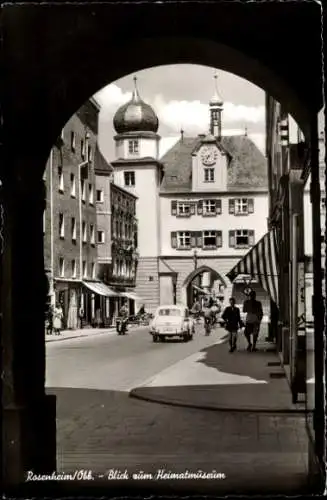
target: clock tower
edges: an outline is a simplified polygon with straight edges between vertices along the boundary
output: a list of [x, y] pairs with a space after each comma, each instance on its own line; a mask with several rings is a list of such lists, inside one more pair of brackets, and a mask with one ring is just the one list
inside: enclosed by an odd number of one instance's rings
[[216, 139], [221, 140], [222, 126], [222, 121], [223, 101], [218, 91], [218, 87], [217, 83], [218, 75], [216, 74], [214, 75], [215, 85], [215, 93], [211, 100], [209, 104], [210, 108], [210, 134], [216, 138]]

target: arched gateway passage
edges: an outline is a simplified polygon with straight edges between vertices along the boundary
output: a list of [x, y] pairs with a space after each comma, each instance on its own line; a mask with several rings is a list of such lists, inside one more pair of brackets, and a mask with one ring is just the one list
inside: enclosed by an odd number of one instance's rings
[[224, 290], [227, 286], [226, 282], [222, 277], [217, 270], [205, 265], [203, 265], [190, 273], [184, 281], [181, 290], [182, 302], [186, 304], [190, 309], [195, 299], [196, 298], [200, 300], [207, 295], [219, 297], [220, 296], [224, 296]]
[[[5, 241], [2, 259], [1, 295], [4, 380], [4, 480], [9, 485], [15, 486], [24, 482], [24, 471], [51, 472], [55, 469], [55, 403], [44, 391], [45, 359], [43, 312], [46, 291], [44, 277], [42, 220], [44, 205], [44, 190], [42, 175], [50, 149], [65, 122], [87, 98], [105, 85], [133, 71], [157, 65], [177, 63], [195, 63], [217, 67], [245, 78], [266, 90], [285, 106], [299, 124], [312, 148], [317, 148], [316, 119], [322, 104], [321, 87], [321, 10], [319, 4], [307, 2], [244, 4], [238, 2], [186, 3], [178, 2], [163, 4], [97, 4], [84, 5], [64, 4], [24, 6], [8, 5], [4, 7], [2, 21], [4, 39], [3, 52], [5, 69], [3, 118], [7, 161], [1, 163], [0, 177], [3, 182], [4, 227]], [[310, 36], [303, 36], [311, 26]]]

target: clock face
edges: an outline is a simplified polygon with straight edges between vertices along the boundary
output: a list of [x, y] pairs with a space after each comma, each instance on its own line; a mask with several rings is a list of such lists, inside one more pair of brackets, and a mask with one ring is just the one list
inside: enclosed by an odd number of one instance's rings
[[216, 148], [207, 146], [202, 149], [201, 156], [202, 163], [205, 165], [212, 165], [216, 162], [218, 154]]

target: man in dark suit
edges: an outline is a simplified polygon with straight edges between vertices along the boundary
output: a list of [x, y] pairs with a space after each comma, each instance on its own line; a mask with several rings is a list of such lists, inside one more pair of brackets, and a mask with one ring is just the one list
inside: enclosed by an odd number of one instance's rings
[[226, 307], [222, 315], [222, 319], [224, 320], [226, 329], [229, 333], [230, 352], [234, 352], [236, 348], [237, 340], [237, 335], [238, 329], [242, 327], [243, 323], [240, 316], [240, 312], [239, 308], [235, 306], [235, 300], [232, 296], [229, 301], [231, 306]]

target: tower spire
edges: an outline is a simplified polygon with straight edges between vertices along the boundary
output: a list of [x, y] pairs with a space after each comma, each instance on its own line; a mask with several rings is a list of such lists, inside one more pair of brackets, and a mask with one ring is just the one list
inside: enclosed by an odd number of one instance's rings
[[132, 100], [135, 101], [141, 100], [140, 99], [140, 98], [137, 86], [137, 78], [135, 75], [133, 78], [134, 84], [134, 88], [132, 96]]
[[216, 71], [214, 74], [214, 87], [215, 91], [214, 95], [210, 101], [209, 105], [210, 111], [210, 134], [217, 138], [219, 141], [221, 138], [221, 118], [223, 106], [223, 100], [219, 93], [217, 79], [218, 81], [218, 74]]

